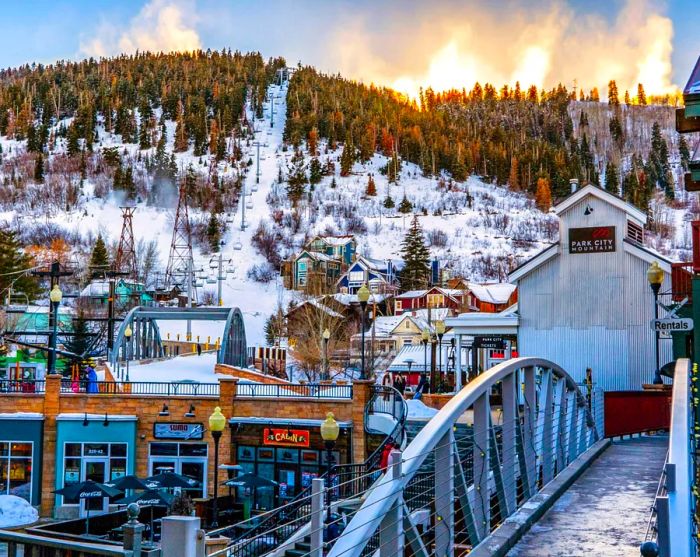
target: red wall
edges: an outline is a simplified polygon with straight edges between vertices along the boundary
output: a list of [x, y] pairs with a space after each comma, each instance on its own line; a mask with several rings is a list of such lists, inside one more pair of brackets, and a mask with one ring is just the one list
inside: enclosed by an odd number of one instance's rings
[[667, 430], [670, 426], [671, 398], [671, 390], [662, 391], [612, 391], [604, 393], [605, 437], [612, 437], [656, 430]]

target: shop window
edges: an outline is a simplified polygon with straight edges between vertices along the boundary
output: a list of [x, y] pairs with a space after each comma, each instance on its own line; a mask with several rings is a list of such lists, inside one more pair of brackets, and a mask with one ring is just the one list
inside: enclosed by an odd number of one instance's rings
[[8, 494], [17, 496], [23, 498], [31, 503], [32, 479], [32, 467], [33, 443], [9, 443], [5, 442], [0, 444], [0, 494]]
[[[64, 470], [63, 485], [65, 486], [90, 479], [101, 483], [115, 480], [127, 474], [127, 443], [65, 443], [64, 448]], [[104, 510], [101, 501], [95, 499], [90, 505], [90, 510]], [[79, 500], [63, 497], [63, 504], [80, 504]], [[112, 502], [120, 497], [116, 497]]]
[[200, 456], [207, 457], [207, 444], [179, 444], [179, 456], [185, 457], [186, 456]]
[[207, 444], [203, 443], [151, 443], [149, 447], [149, 469], [151, 474], [156, 474], [168, 469], [176, 473], [190, 477], [200, 482], [200, 487], [185, 490], [192, 497], [202, 497], [206, 492], [206, 474], [208, 458]]
[[255, 461], [255, 454], [256, 448], [249, 446], [239, 446], [238, 448], [237, 461]]
[[283, 448], [277, 448], [277, 462], [282, 463], [299, 463], [299, 451], [295, 449]]
[[178, 456], [178, 443], [150, 443], [150, 454], [154, 456]]
[[257, 447], [257, 460], [261, 462], [274, 462], [275, 458], [275, 453], [273, 448], [265, 447]]

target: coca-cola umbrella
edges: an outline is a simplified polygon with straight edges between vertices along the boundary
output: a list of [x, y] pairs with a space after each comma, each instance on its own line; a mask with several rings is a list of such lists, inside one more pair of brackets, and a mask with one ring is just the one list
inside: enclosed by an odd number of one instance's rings
[[279, 485], [277, 482], [256, 475], [251, 473], [245, 473], [223, 482], [223, 485], [231, 487], [243, 487], [251, 490], [252, 500], [252, 504], [255, 505], [256, 501], [257, 488], [273, 488]]
[[133, 475], [126, 475], [109, 482], [105, 482], [105, 485], [121, 490], [145, 490], [149, 489], [149, 486], [145, 480]]
[[170, 507], [173, 501], [174, 496], [168, 493], [154, 489], [150, 489], [130, 496], [117, 501], [117, 504], [122, 505], [127, 505], [131, 503], [137, 503], [140, 507], [145, 506], [150, 506], [151, 508], [150, 518], [151, 536], [153, 536], [153, 507]]
[[146, 478], [144, 481], [149, 489], [168, 488], [183, 488], [187, 489], [199, 487], [200, 483], [196, 479], [169, 471], [165, 471]]
[[[103, 499], [106, 497], [114, 497], [122, 494], [122, 491], [111, 486], [89, 480], [83, 482], [69, 485], [54, 492], [55, 494], [63, 496], [70, 499]], [[86, 517], [86, 533], [89, 533], [89, 514], [90, 510], [88, 505]]]

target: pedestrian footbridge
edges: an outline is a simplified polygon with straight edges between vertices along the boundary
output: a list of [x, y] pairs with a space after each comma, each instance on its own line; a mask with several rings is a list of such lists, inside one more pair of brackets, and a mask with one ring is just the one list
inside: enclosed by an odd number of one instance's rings
[[384, 469], [365, 466], [348, 475], [335, 470], [324, 478], [315, 479], [302, 500], [274, 511], [253, 533], [236, 538], [217, 557], [244, 557], [266, 555], [274, 557], [327, 557], [530, 556], [638, 556], [642, 542], [646, 542], [643, 555], [689, 557], [696, 554], [692, 535], [691, 464], [691, 372], [689, 360], [678, 360], [675, 371], [670, 434], [612, 441], [604, 438], [602, 409], [585, 397], [571, 377], [555, 363], [537, 358], [519, 358], [497, 365], [468, 384], [437, 413], [402, 450], [392, 450]]

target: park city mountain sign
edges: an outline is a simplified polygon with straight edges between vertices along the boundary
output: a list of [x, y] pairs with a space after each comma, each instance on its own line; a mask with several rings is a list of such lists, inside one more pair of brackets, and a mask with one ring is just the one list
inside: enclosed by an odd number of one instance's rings
[[603, 226], [599, 227], [569, 228], [569, 254], [603, 253], [610, 252], [614, 252], [616, 248], [615, 243], [615, 226]]

